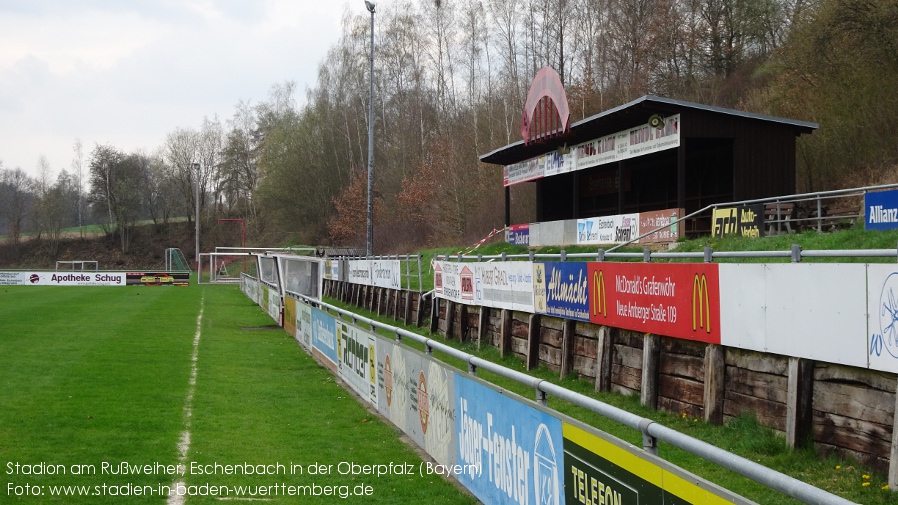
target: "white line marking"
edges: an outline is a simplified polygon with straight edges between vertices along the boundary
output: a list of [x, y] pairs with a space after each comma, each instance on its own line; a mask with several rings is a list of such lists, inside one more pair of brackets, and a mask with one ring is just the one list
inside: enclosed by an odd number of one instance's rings
[[[178, 444], [178, 450], [179, 456], [178, 465], [182, 469], [186, 466], [190, 443], [190, 432], [192, 412], [192, 405], [196, 389], [197, 367], [199, 344], [201, 336], [201, 330], [202, 318], [204, 310], [204, 298], [201, 298], [200, 310], [198, 315], [191, 359], [191, 372], [189, 380], [189, 385], [184, 405], [185, 429], [181, 434]], [[185, 496], [177, 494], [177, 487], [186, 485], [183, 480], [175, 480], [172, 485], [166, 505], [183, 505], [186, 500]]]

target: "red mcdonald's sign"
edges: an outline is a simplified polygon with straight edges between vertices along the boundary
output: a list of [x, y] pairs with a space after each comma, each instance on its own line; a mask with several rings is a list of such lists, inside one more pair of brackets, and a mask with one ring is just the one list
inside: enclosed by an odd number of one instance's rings
[[689, 264], [668, 264], [593, 262], [588, 265], [590, 320], [594, 323], [637, 331], [716, 344], [720, 344], [720, 298], [718, 265], [703, 263]]

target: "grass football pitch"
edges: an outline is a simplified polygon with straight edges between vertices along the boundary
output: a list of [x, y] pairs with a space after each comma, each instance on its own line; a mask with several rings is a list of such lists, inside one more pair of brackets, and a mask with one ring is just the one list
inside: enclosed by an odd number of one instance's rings
[[37, 504], [216, 503], [253, 499], [271, 503], [473, 503], [477, 500], [436, 475], [420, 475], [421, 457], [399, 439], [397, 431], [367, 410], [278, 327], [234, 286], [195, 285], [188, 287], [0, 287], [0, 502]]

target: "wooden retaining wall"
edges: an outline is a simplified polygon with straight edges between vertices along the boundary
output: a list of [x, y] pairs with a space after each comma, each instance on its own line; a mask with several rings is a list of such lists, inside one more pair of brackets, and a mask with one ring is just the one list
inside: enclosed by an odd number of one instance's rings
[[[896, 424], [898, 375], [778, 355], [737, 349], [517, 311], [463, 305], [437, 299], [437, 319], [429, 321], [431, 330], [451, 339], [478, 342], [480, 346], [494, 346], [503, 356], [510, 353], [520, 357], [530, 370], [542, 364], [564, 377], [575, 373], [580, 379], [593, 381], [596, 390], [640, 395], [642, 404], [718, 424], [749, 411], [761, 424], [783, 433], [786, 445], [796, 447], [812, 442], [821, 454], [836, 453], [889, 473], [891, 483], [898, 483], [898, 428]], [[325, 294], [411, 324], [423, 325], [432, 313], [431, 300], [420, 300], [421, 294], [325, 281]]]

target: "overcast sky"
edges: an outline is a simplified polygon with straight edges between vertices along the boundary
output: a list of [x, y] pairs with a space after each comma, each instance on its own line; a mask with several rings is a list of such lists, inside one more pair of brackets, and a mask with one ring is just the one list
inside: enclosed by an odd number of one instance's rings
[[239, 100], [257, 103], [267, 99], [271, 85], [289, 80], [297, 82], [296, 100], [301, 105], [307, 88], [315, 86], [318, 66], [341, 35], [341, 20], [345, 12], [368, 15], [361, 0], [0, 0], [0, 159], [5, 169], [20, 167], [34, 177], [40, 156], [45, 155], [54, 175], [64, 168], [71, 171], [75, 138], [82, 140], [85, 162], [95, 144], [109, 144], [127, 153], [141, 148], [149, 152], [162, 144], [166, 134], [177, 128], [200, 128], [203, 117], [217, 114], [223, 122], [231, 117]]

